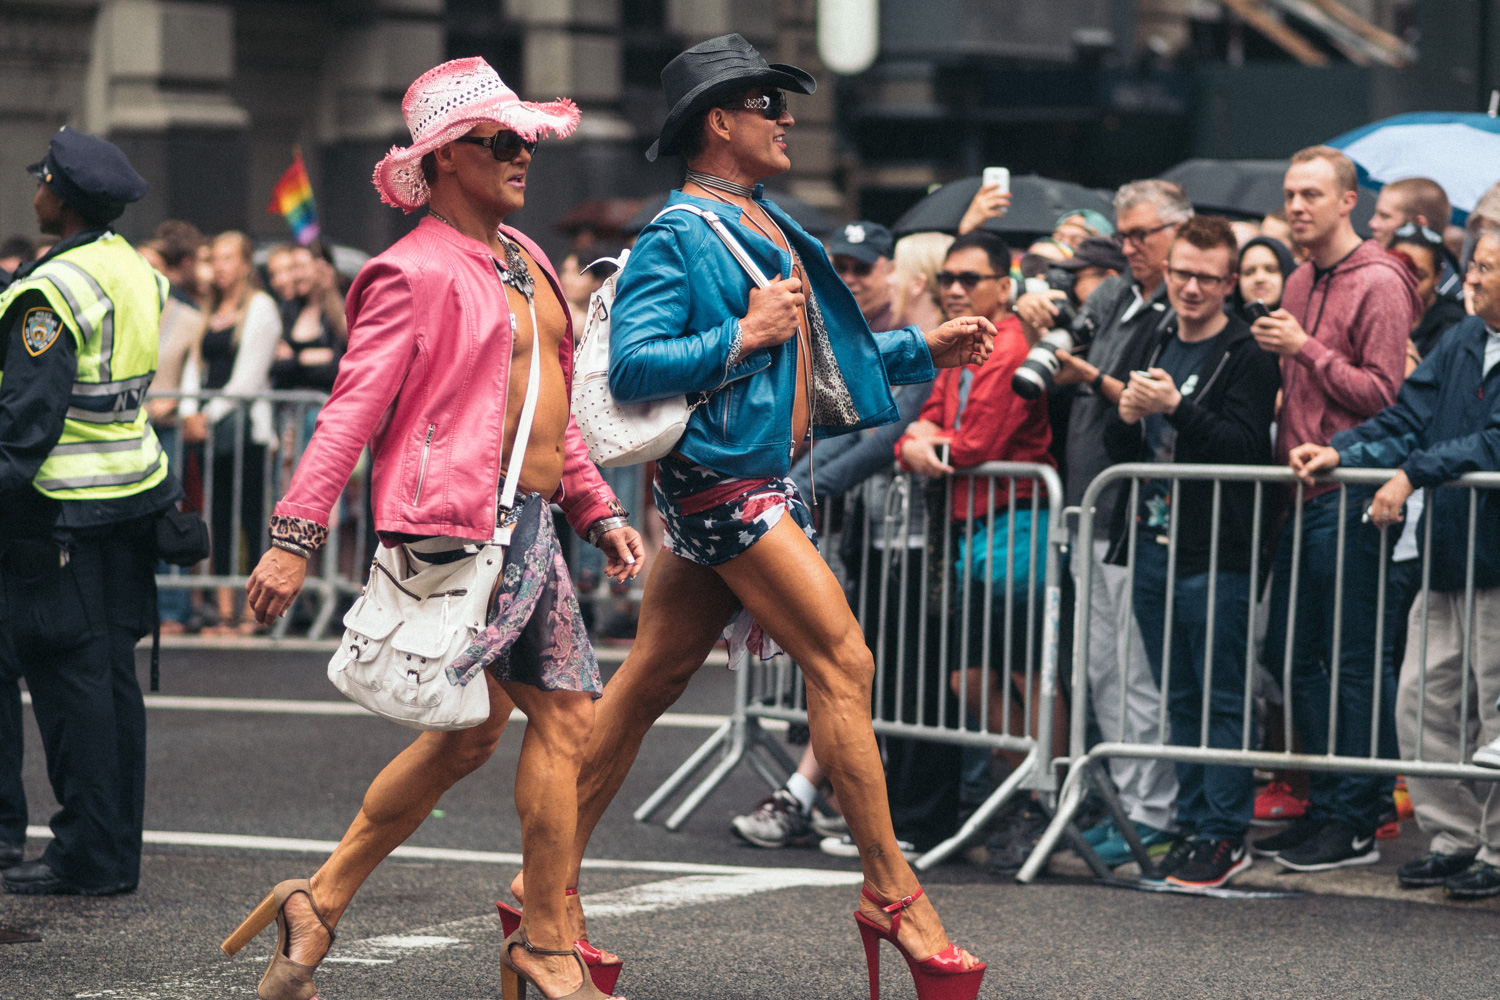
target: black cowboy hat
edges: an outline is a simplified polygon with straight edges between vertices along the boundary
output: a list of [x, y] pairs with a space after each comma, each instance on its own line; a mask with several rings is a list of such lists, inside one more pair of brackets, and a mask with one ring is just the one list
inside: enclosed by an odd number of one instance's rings
[[679, 152], [682, 127], [698, 112], [705, 110], [728, 95], [760, 86], [771, 86], [809, 95], [816, 91], [816, 80], [803, 70], [784, 64], [768, 64], [762, 55], [739, 34], [728, 34], [711, 39], [686, 50], [672, 59], [661, 73], [662, 88], [671, 107], [657, 140], [646, 153], [647, 161], [655, 161], [659, 155]]

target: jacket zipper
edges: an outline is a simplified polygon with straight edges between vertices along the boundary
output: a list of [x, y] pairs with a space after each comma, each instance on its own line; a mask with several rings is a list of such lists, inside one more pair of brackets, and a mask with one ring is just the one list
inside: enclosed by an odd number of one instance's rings
[[430, 446], [435, 433], [435, 423], [429, 425], [423, 448], [422, 457], [419, 470], [419, 477], [413, 501], [413, 506], [418, 506], [430, 454]]

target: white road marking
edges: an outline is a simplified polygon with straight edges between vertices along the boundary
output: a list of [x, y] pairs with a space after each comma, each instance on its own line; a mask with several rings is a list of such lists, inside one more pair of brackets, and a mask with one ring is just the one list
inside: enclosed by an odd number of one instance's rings
[[[378, 718], [360, 705], [347, 701], [148, 695], [143, 696], [147, 709], [191, 711]], [[665, 728], [715, 729], [727, 721], [728, 716], [708, 713], [667, 713], [657, 719], [653, 725]], [[779, 720], [762, 720], [762, 726], [769, 731], [783, 731], [787, 724]], [[509, 720], [524, 722], [526, 717], [518, 710], [513, 710]], [[30, 692], [22, 692], [22, 704], [31, 705]]]
[[[854, 886], [862, 881], [861, 873], [795, 869], [739, 869], [733, 874], [688, 876], [582, 897], [590, 919], [631, 916], [723, 901], [763, 892], [806, 886]], [[411, 930], [401, 934], [382, 935], [346, 943], [338, 942], [324, 965], [388, 965], [425, 952], [495, 946], [499, 939], [499, 920], [488, 913]], [[242, 951], [234, 963], [212, 966], [138, 986], [75, 994], [77, 1000], [168, 1000], [218, 1000], [231, 995], [249, 996], [252, 979], [245, 966], [260, 966], [268, 960], [268, 953], [256, 954]]]
[[[199, 847], [214, 847], [245, 850], [290, 853], [331, 854], [338, 841], [227, 834], [146, 830], [142, 836], [146, 844]], [[664, 861], [643, 861], [585, 858], [582, 864], [584, 869], [604, 871], [634, 871], [681, 875], [745, 876], [789, 873], [803, 881], [788, 884], [810, 885], [843, 883], [817, 881], [825, 877], [840, 876], [846, 873], [817, 870], [751, 867]], [[523, 858], [519, 853], [424, 847], [403, 845], [391, 852], [391, 857], [428, 860], [520, 866]], [[27, 828], [27, 838], [49, 840], [52, 835], [48, 826], [33, 825]]]

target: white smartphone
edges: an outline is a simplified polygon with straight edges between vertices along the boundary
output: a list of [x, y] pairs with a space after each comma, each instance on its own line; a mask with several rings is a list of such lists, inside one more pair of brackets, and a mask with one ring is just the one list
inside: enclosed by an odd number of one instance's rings
[[1010, 193], [1010, 173], [1007, 167], [985, 167], [982, 173], [982, 187], [998, 185], [1002, 193]]

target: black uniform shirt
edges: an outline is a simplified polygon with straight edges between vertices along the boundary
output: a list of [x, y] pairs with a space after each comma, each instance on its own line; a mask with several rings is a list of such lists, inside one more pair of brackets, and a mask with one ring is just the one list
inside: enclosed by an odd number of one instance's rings
[[[38, 290], [21, 294], [0, 319], [0, 336], [4, 337], [0, 361], [4, 373], [0, 383], [0, 511], [0, 538], [51, 535], [65, 539], [72, 529], [92, 528], [162, 511], [181, 496], [180, 486], [172, 475], [155, 487], [133, 496], [103, 500], [55, 501], [35, 490], [33, 480], [62, 433], [77, 368], [73, 337]], [[85, 231], [59, 243], [38, 264], [65, 251], [99, 238], [107, 229]], [[24, 278], [37, 264], [18, 268], [17, 278]]]

